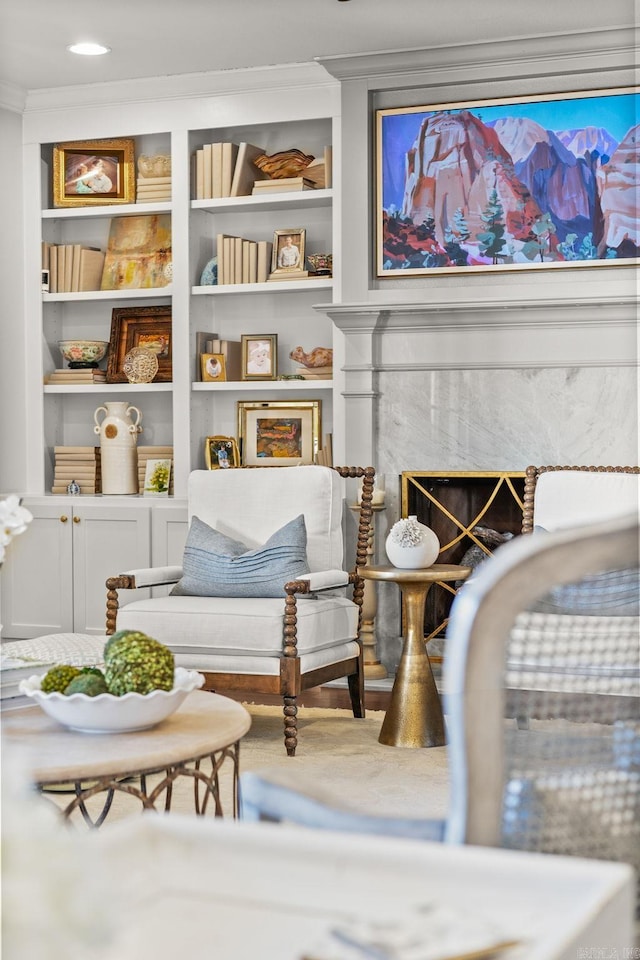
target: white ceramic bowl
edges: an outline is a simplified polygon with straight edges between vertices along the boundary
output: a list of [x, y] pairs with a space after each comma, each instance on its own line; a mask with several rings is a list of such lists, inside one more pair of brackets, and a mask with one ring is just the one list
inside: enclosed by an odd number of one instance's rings
[[120, 697], [107, 693], [92, 697], [79, 693], [68, 696], [58, 692], [43, 693], [40, 686], [45, 674], [20, 681], [20, 692], [32, 698], [49, 716], [70, 729], [90, 733], [110, 733], [139, 731], [155, 726], [174, 712], [192, 690], [202, 687], [205, 679], [203, 675], [195, 671], [177, 667], [174, 674], [174, 687], [171, 691], [156, 690], [148, 694], [128, 693]]
[[110, 342], [94, 340], [78, 340], [70, 340], [58, 341], [58, 346], [64, 359], [68, 362], [89, 364], [98, 362], [103, 359], [106, 354]]

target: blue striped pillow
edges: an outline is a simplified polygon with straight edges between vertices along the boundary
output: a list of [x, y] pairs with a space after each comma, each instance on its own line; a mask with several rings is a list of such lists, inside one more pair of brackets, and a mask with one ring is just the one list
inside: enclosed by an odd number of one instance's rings
[[194, 516], [191, 523], [185, 546], [183, 562], [183, 577], [171, 591], [171, 595], [249, 598], [284, 597], [284, 584], [310, 572], [306, 554], [307, 537], [304, 516], [301, 514], [274, 533], [262, 547], [250, 549], [243, 543], [221, 533]]

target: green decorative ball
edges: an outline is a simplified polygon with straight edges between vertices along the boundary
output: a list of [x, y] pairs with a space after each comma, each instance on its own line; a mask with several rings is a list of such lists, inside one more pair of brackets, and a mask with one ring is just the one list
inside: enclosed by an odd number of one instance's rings
[[80, 674], [73, 679], [66, 688], [64, 692], [67, 696], [77, 693], [82, 693], [91, 697], [97, 696], [100, 694], [109, 692], [105, 678], [100, 671], [95, 672], [92, 670]]
[[41, 688], [42, 692], [47, 693], [58, 692], [65, 693], [67, 687], [72, 680], [80, 674], [80, 669], [74, 666], [63, 664], [54, 666], [46, 673], [41, 682]]
[[173, 689], [175, 664], [173, 654], [165, 645], [143, 633], [138, 631], [121, 631], [112, 636], [105, 646], [105, 678], [109, 692], [117, 696], [121, 696], [129, 692], [135, 692], [145, 695], [157, 689], [169, 690]]

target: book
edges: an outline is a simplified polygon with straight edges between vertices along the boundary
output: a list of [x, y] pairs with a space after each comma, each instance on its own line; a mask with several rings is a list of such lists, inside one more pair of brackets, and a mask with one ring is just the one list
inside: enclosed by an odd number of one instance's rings
[[241, 269], [241, 280], [242, 284], [250, 282], [249, 276], [250, 262], [249, 260], [250, 256], [250, 247], [251, 241], [242, 239], [242, 246]]
[[204, 199], [204, 152], [202, 148], [196, 149], [196, 169], [195, 182], [196, 180], [195, 195], [195, 199]]
[[99, 446], [69, 446], [62, 445], [58, 446], [54, 446], [54, 453], [77, 454], [83, 453], [85, 454], [94, 453], [100, 450]]
[[74, 244], [72, 249], [71, 272], [71, 285], [70, 290], [73, 292], [79, 292], [80, 286], [79, 288], [80, 270], [81, 244]]
[[73, 257], [74, 247], [70, 244], [65, 244], [64, 269], [64, 285], [63, 290], [66, 292], [72, 292]]
[[240, 237], [234, 237], [234, 270], [233, 281], [235, 284], [239, 284], [243, 283], [243, 250], [244, 240]]
[[58, 292], [57, 281], [57, 263], [58, 249], [57, 245], [52, 244], [49, 250], [49, 292], [54, 293]]
[[57, 288], [58, 292], [66, 292], [65, 279], [66, 255], [66, 245], [62, 244], [58, 246], [57, 269]]
[[309, 376], [332, 376], [333, 372], [333, 366], [324, 366], [315, 368], [303, 367], [298, 367], [295, 371], [296, 375]]
[[114, 216], [111, 221], [107, 251], [105, 257], [100, 290], [161, 288], [172, 282], [167, 268], [171, 263], [171, 214], [152, 214], [136, 216]]
[[278, 192], [292, 192], [306, 190], [311, 190], [316, 188], [314, 181], [306, 177], [303, 176], [294, 178], [287, 178], [259, 181], [255, 182], [252, 189], [252, 195], [268, 194]]
[[234, 341], [222, 339], [215, 339], [212, 353], [221, 354], [225, 357], [225, 365], [227, 380], [241, 380], [241, 358], [242, 354], [240, 341]]
[[101, 280], [104, 266], [105, 253], [96, 248], [83, 247], [80, 252], [80, 259], [78, 289], [80, 292], [100, 289]]
[[230, 192], [231, 197], [245, 196], [250, 195], [256, 180], [261, 180], [264, 175], [254, 163], [255, 158], [265, 153], [264, 149], [243, 141], [238, 145], [238, 149]]
[[290, 281], [303, 279], [307, 279], [309, 276], [309, 272], [305, 270], [286, 270], [270, 272], [267, 279], [270, 281]]
[[208, 143], [203, 145], [203, 198], [206, 199], [212, 198], [212, 144]]
[[229, 197], [231, 194], [231, 187], [234, 169], [238, 151], [238, 145], [232, 142], [222, 142], [222, 162], [221, 166], [222, 184], [222, 188], [221, 197]]
[[171, 176], [159, 176], [145, 177], [141, 175], [138, 175], [137, 182], [137, 187], [142, 188], [149, 186], [171, 185]]
[[272, 247], [273, 245], [271, 241], [261, 240], [257, 242], [257, 282], [262, 283], [267, 281], [268, 276], [271, 264]]
[[217, 142], [212, 145], [212, 198], [219, 198], [223, 196], [222, 189], [222, 142]]
[[248, 283], [257, 283], [257, 241], [249, 241], [249, 249], [248, 253], [249, 259], [249, 268], [248, 270], [249, 276]]

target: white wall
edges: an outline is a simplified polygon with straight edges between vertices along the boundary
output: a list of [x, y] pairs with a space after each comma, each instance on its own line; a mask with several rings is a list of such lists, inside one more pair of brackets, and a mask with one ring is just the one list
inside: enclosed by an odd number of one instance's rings
[[22, 192], [23, 188], [22, 165], [22, 119], [21, 114], [0, 106], [0, 209], [2, 213], [2, 229], [0, 233], [0, 494], [19, 491], [24, 482], [26, 453], [24, 440], [26, 401], [24, 379], [24, 368], [30, 349], [40, 350], [40, 344], [26, 344], [26, 327], [24, 321], [24, 298], [23, 255], [24, 241]]

